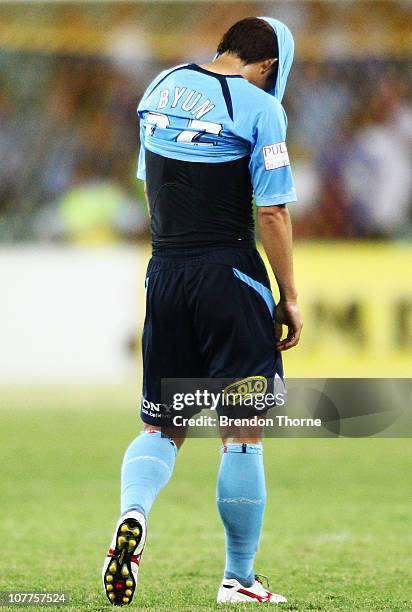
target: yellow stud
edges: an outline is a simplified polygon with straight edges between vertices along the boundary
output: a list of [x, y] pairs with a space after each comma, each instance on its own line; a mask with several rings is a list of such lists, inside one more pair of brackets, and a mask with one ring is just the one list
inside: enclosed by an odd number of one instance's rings
[[128, 587], [132, 587], [133, 585], [133, 581], [129, 579], [130, 580], [126, 580], [126, 586]]
[[121, 535], [118, 539], [118, 546], [121, 547], [126, 541], [126, 537], [122, 536]]
[[128, 525], [127, 524], [123, 524], [120, 529], [121, 533], [126, 533], [129, 529]]
[[106, 576], [106, 582], [112, 582], [113, 580], [113, 576], [109, 574], [109, 575]]
[[109, 591], [109, 592], [113, 590], [113, 586], [112, 584], [108, 584], [106, 587], [106, 590]]
[[123, 597], [123, 601], [124, 603], [128, 603], [129, 602], [129, 598], [127, 597]]
[[133, 535], [136, 537], [138, 537], [140, 533], [140, 529], [139, 528], [135, 528], [133, 531]]
[[123, 565], [121, 572], [122, 576], [127, 576], [129, 575], [129, 571], [126, 565]]
[[109, 571], [112, 573], [115, 573], [117, 569], [117, 564], [114, 560], [114, 563], [113, 561], [109, 567]]
[[135, 549], [136, 543], [137, 545], [136, 540], [132, 539], [130, 540], [129, 541], [129, 550], [133, 549], [134, 547]]
[[132, 590], [128, 589], [125, 591], [125, 595], [129, 597], [132, 595]]
[[109, 593], [109, 596], [108, 596], [111, 601], [113, 601], [115, 598], [115, 594], [113, 593]]

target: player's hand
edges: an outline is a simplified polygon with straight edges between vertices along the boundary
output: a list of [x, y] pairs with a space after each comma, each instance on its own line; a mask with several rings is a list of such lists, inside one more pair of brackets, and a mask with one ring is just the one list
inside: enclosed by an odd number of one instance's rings
[[[275, 327], [276, 349], [280, 351], [285, 351], [297, 345], [299, 341], [303, 324], [298, 306], [296, 302], [285, 301], [281, 300], [276, 308], [275, 321]], [[283, 325], [287, 326], [287, 336], [282, 341]]]

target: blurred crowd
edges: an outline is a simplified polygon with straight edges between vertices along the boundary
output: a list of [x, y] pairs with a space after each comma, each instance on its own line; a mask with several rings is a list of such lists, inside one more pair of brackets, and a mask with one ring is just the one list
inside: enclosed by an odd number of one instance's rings
[[289, 138], [296, 178], [299, 202], [296, 206], [295, 230], [298, 235], [310, 237], [327, 237], [412, 238], [412, 109], [410, 95], [410, 74], [407, 63], [367, 60], [320, 64], [309, 63], [298, 65], [294, 70], [285, 101], [289, 114]]
[[[0, 52], [1, 77], [0, 82], [0, 241], [47, 240], [100, 241], [146, 239], [149, 230], [142, 186], [135, 178], [138, 149], [137, 103], [151, 77], [166, 66], [157, 64], [127, 73], [108, 58]], [[291, 205], [296, 236], [304, 238], [412, 238], [412, 182], [411, 178], [412, 112], [410, 94], [410, 70], [406, 60], [365, 59], [297, 61], [293, 69], [284, 102], [289, 118], [289, 149], [297, 185], [299, 203]]]
[[148, 223], [141, 190], [134, 177], [138, 146], [136, 103], [142, 91], [134, 80], [130, 80], [104, 60], [72, 57], [41, 57], [11, 58], [19, 66], [27, 64], [23, 73], [30, 74], [30, 85], [15, 78], [12, 88], [3, 81], [0, 85], [0, 239], [67, 239], [91, 241], [121, 238], [132, 239], [147, 235]]

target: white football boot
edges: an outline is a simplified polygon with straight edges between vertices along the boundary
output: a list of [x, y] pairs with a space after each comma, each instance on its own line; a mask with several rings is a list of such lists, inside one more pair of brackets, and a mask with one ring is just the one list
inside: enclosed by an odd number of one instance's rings
[[126, 605], [131, 602], [136, 589], [139, 566], [146, 539], [146, 521], [144, 515], [136, 511], [130, 511], [121, 517], [116, 527], [114, 534], [102, 571], [103, 588], [110, 602], [114, 605]]
[[235, 579], [223, 579], [217, 595], [217, 603], [233, 604], [250, 602], [251, 603], [271, 603], [275, 604], [286, 603], [287, 600], [284, 596], [270, 592], [263, 587], [262, 583], [256, 575], [254, 585], [247, 587], [243, 586], [240, 582]]

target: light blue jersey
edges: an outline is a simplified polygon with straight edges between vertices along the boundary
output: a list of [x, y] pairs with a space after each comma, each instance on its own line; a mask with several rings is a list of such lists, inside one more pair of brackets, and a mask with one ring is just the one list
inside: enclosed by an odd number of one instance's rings
[[215, 164], [247, 158], [253, 192], [257, 206], [267, 206], [287, 203], [297, 200], [286, 144], [287, 118], [281, 102], [293, 59], [293, 38], [287, 27], [276, 20], [264, 18], [274, 28], [278, 40], [279, 56], [278, 76], [271, 92], [261, 90], [239, 75], [224, 76], [204, 69], [194, 64], [181, 65], [162, 72], [149, 86], [137, 108], [141, 121], [141, 149], [139, 157], [138, 178], [146, 180], [145, 150], [167, 158], [188, 162]]

